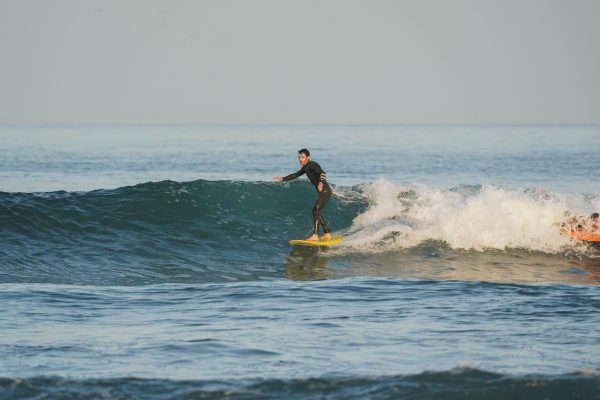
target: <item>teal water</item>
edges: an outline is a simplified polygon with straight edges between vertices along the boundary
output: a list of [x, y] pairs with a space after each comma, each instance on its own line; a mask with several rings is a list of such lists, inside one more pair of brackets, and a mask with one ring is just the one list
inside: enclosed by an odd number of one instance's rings
[[[0, 303], [0, 397], [5, 398], [324, 398], [600, 398], [600, 337], [596, 332], [600, 322], [600, 248], [565, 237], [560, 228], [569, 216], [585, 216], [600, 209], [600, 127], [5, 127], [0, 127]], [[324, 213], [335, 231], [347, 236], [342, 246], [329, 249], [290, 247], [286, 240], [308, 234], [315, 191], [308, 182], [275, 183], [269, 177], [296, 171], [295, 151], [308, 146], [334, 186], [334, 197]]]

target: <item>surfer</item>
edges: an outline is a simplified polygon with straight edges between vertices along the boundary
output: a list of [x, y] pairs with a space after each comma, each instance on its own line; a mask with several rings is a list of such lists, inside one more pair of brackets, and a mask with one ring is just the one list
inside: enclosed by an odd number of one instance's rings
[[577, 231], [586, 231], [593, 232], [598, 230], [600, 226], [600, 214], [594, 211], [589, 217], [589, 219], [585, 219], [584, 217], [580, 217], [580, 221], [576, 228]]
[[319, 241], [318, 230], [320, 225], [323, 229], [324, 234], [322, 240], [331, 240], [330, 230], [321, 214], [332, 195], [332, 190], [326, 180], [326, 174], [322, 169], [319, 164], [314, 161], [310, 160], [310, 152], [306, 149], [302, 149], [298, 151], [298, 158], [299, 162], [302, 166], [299, 171], [283, 177], [279, 176], [273, 177], [273, 180], [280, 181], [287, 181], [292, 180], [306, 173], [308, 178], [318, 192], [318, 196], [312, 211], [313, 215], [313, 235], [305, 240], [312, 241]]
[[600, 214], [597, 212], [591, 213], [588, 217], [584, 216], [570, 216], [570, 212], [565, 212], [565, 216], [569, 217], [566, 221], [560, 224], [560, 228], [561, 232], [579, 240], [591, 242], [600, 242]]
[[595, 212], [590, 215], [591, 229], [592, 231], [596, 231], [600, 230], [600, 214], [597, 212]]

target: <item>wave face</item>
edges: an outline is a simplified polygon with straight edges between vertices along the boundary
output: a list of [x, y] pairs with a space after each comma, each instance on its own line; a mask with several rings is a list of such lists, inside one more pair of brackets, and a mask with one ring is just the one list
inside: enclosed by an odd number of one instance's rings
[[[241, 278], [255, 267], [268, 273], [280, 261], [278, 253], [287, 245], [287, 239], [305, 236], [311, 220], [312, 197], [307, 184], [297, 184], [283, 187], [271, 184], [200, 180], [186, 183], [168, 181], [142, 184], [110, 190], [98, 190], [82, 193], [60, 191], [47, 193], [0, 193], [0, 222], [4, 245], [0, 251], [4, 264], [10, 268], [8, 281], [29, 275], [34, 282], [65, 282], [59, 275], [70, 275], [78, 283], [102, 281], [106, 284], [140, 284], [158, 281], [186, 281], [193, 278], [203, 281], [218, 281], [222, 275], [235, 280], [237, 267]], [[335, 198], [330, 206], [332, 225], [342, 228], [347, 226], [357, 207], [339, 208]], [[112, 269], [114, 277], [106, 279], [106, 273]], [[226, 266], [227, 273], [220, 272]]]
[[157, 400], [178, 399], [247, 399], [251, 398], [272, 399], [295, 399], [316, 398], [339, 399], [390, 399], [395, 398], [418, 399], [474, 399], [503, 400], [508, 398], [521, 399], [574, 399], [588, 400], [600, 398], [600, 381], [597, 376], [586, 376], [580, 373], [556, 376], [539, 376], [511, 377], [473, 369], [459, 369], [451, 371], [423, 373], [415, 375], [382, 377], [321, 378], [288, 380], [257, 380], [236, 382], [210, 381], [176, 381], [138, 378], [71, 380], [58, 378], [0, 379], [0, 395], [6, 399], [43, 398], [48, 400], [69, 398], [78, 399], [94, 399], [100, 397], [120, 399], [153, 399]]
[[[213, 282], [264, 279], [282, 276], [282, 267], [293, 258], [286, 240], [306, 236], [310, 230], [315, 190], [307, 183], [277, 184], [261, 182], [210, 181], [199, 180], [185, 183], [167, 181], [86, 192], [0, 193], [0, 232], [2, 239], [0, 258], [4, 267], [0, 282], [28, 282], [121, 285], [173, 282]], [[600, 208], [599, 197], [549, 192], [538, 189], [520, 190], [489, 186], [463, 186], [447, 191], [416, 184], [400, 186], [383, 180], [369, 184], [337, 188], [325, 214], [334, 229], [348, 235], [344, 246], [326, 254], [330, 261], [351, 254], [389, 254], [410, 251], [416, 256], [426, 257], [433, 248], [438, 252], [447, 250], [454, 255], [463, 250], [480, 251], [518, 249], [554, 254], [574, 251], [596, 258], [597, 250], [583, 247], [560, 233], [558, 228], [567, 211], [575, 215], [584, 215]], [[315, 256], [304, 252], [301, 257]]]

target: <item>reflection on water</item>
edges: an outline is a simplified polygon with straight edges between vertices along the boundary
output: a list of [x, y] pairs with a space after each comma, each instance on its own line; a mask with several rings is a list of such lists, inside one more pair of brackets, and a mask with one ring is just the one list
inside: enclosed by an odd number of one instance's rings
[[321, 280], [329, 278], [327, 269], [328, 265], [328, 258], [324, 255], [329, 249], [316, 246], [292, 246], [292, 249], [288, 257], [287, 274], [288, 278], [294, 280]]
[[600, 284], [600, 258], [577, 255], [555, 255], [516, 249], [504, 251], [495, 250], [482, 252], [474, 251], [453, 250], [435, 241], [431, 241], [419, 246], [399, 252], [376, 254], [349, 253], [342, 248], [293, 247], [288, 257], [287, 270], [288, 278], [294, 280], [313, 280], [332, 279], [356, 276], [366, 276], [434, 280], [481, 281], [504, 283], [544, 283], [587, 284], [596, 285]]

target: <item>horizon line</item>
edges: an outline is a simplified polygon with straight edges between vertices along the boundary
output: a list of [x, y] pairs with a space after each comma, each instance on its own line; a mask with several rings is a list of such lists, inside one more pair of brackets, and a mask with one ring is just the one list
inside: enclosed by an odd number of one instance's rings
[[50, 123], [26, 122], [8, 123], [0, 122], [0, 127], [47, 127], [51, 128], [56, 127], [100, 127], [104, 126], [119, 127], [132, 127], [136, 126], [147, 127], [558, 127], [562, 126], [583, 127], [600, 127], [600, 122], [564, 122], [558, 123], [554, 122], [548, 123], [465, 123], [238, 123], [211, 123], [201, 122], [187, 123], [175, 122], [153, 123], [142, 123], [98, 122], [80, 122]]

